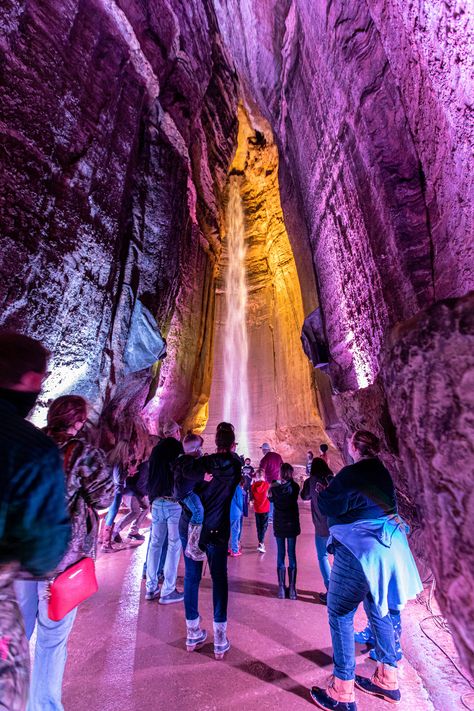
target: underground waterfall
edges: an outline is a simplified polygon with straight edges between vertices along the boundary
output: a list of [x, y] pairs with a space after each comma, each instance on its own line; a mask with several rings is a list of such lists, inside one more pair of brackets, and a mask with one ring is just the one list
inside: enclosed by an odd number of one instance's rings
[[223, 414], [224, 421], [234, 422], [239, 441], [239, 451], [248, 453], [249, 390], [248, 385], [248, 350], [247, 305], [246, 253], [244, 212], [240, 190], [239, 178], [231, 175], [229, 183], [229, 198], [226, 217], [226, 231], [228, 255], [228, 265], [225, 280], [225, 294], [226, 310], [224, 330], [224, 391]]

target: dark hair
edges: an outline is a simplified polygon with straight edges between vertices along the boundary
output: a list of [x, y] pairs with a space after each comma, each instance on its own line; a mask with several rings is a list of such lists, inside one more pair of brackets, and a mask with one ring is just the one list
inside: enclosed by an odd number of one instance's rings
[[0, 334], [0, 387], [6, 387], [18, 384], [26, 373], [31, 372], [42, 373], [46, 372], [48, 358], [50, 353], [39, 341], [24, 335], [12, 332], [5, 332]]
[[249, 462], [252, 460], [248, 457], [246, 457], [244, 461], [244, 463], [248, 461]]
[[323, 443], [321, 443], [319, 448], [322, 453], [326, 453], [328, 451], [329, 447], [327, 444]]
[[333, 473], [326, 462], [322, 458], [318, 457], [313, 459], [311, 466], [310, 476], [315, 476], [319, 483], [327, 484], [329, 480], [333, 477]]
[[87, 402], [83, 397], [75, 395], [66, 395], [55, 399], [50, 405], [47, 416], [47, 425], [48, 429], [58, 432], [64, 432], [78, 421], [85, 421], [87, 417]]
[[234, 427], [229, 423], [222, 422], [217, 426], [215, 438], [215, 442], [217, 449], [222, 450], [229, 451], [234, 443], [235, 439]]
[[308, 449], [307, 454], [311, 454], [309, 455], [314, 456], [313, 452], [310, 450], [309, 451]]
[[290, 463], [282, 463], [280, 469], [281, 480], [288, 481], [292, 479], [294, 470]]
[[232, 431], [230, 432], [235, 432], [234, 427], [231, 423], [225, 422], [221, 422], [217, 425], [216, 432], [217, 432], [221, 430]]
[[354, 433], [352, 440], [354, 448], [363, 456], [370, 457], [376, 457], [380, 449], [380, 441], [378, 437], [369, 431], [363, 430], [359, 430]]

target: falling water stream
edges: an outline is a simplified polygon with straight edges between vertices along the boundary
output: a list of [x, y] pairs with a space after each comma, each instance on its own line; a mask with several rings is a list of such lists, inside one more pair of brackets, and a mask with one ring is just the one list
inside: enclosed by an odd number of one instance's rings
[[226, 219], [228, 262], [225, 283], [226, 312], [224, 330], [224, 420], [232, 422], [235, 427], [238, 444], [238, 452], [247, 456], [249, 451], [248, 444], [249, 397], [248, 384], [248, 355], [247, 308], [246, 254], [244, 214], [238, 176], [231, 176]]

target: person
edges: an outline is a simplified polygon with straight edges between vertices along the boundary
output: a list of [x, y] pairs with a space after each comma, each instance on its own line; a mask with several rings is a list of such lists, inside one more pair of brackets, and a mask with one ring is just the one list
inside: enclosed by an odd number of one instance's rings
[[318, 499], [319, 495], [328, 485], [333, 477], [333, 473], [324, 460], [319, 457], [315, 457], [312, 461], [310, 473], [310, 477], [305, 481], [301, 492], [301, 499], [311, 501], [311, 508], [312, 518], [315, 530], [315, 541], [316, 549], [320, 571], [322, 576], [326, 591], [325, 593], [319, 593], [320, 601], [325, 605], [327, 601], [327, 593], [331, 568], [327, 548], [327, 544], [329, 536], [329, 531], [327, 521], [327, 517], [320, 513], [318, 505]]
[[[366, 626], [363, 630], [354, 633], [354, 641], [359, 644], [364, 645], [369, 648], [369, 656], [372, 660], [377, 661], [377, 653], [375, 649], [375, 637], [369, 621], [368, 619]], [[401, 642], [402, 627], [401, 620], [401, 611], [388, 609], [391, 622], [393, 626], [396, 651], [396, 662], [400, 661], [403, 657]]]
[[[162, 426], [162, 438], [154, 448], [149, 463], [148, 495], [152, 511], [152, 523], [146, 565], [146, 588], [145, 599], [149, 601], [153, 600], [160, 596], [159, 604], [171, 604], [183, 601], [184, 595], [176, 589], [177, 571], [179, 563], [181, 548], [178, 528], [181, 512], [181, 507], [174, 495], [174, 476], [171, 466], [180, 454], [184, 453], [183, 447], [180, 440], [180, 427], [174, 420], [169, 420]], [[166, 534], [168, 532], [168, 547], [164, 570], [164, 580], [160, 595], [160, 589], [157, 577], [158, 567]]]
[[122, 539], [119, 532], [114, 530], [114, 524], [123, 498], [130, 459], [130, 443], [126, 440], [122, 440], [117, 442], [107, 456], [108, 463], [112, 469], [112, 475], [114, 486], [114, 495], [112, 503], [106, 515], [104, 528], [101, 539], [102, 544], [101, 551], [108, 553], [114, 551], [113, 542], [118, 543], [123, 543]]
[[311, 467], [314, 457], [314, 453], [310, 450], [308, 450], [307, 455], [306, 464], [305, 468], [306, 474], [309, 477], [311, 473]]
[[115, 526], [113, 537], [120, 536], [122, 530], [131, 524], [126, 541], [132, 543], [141, 543], [145, 540], [145, 536], [140, 533], [140, 529], [145, 520], [149, 510], [147, 494], [147, 485], [149, 474], [149, 464], [147, 458], [139, 464], [135, 461], [131, 460], [123, 492], [123, 496], [130, 496], [130, 511], [122, 516]]
[[245, 458], [243, 467], [242, 468], [242, 474], [246, 479], [247, 484], [247, 488], [249, 488], [251, 484], [251, 480], [255, 477], [255, 472], [254, 468], [251, 464], [251, 458]]
[[328, 453], [329, 449], [329, 446], [325, 443], [321, 443], [319, 447], [319, 457], [328, 464], [329, 457]]
[[204, 516], [204, 509], [199, 495], [194, 491], [194, 487], [202, 480], [210, 481], [210, 475], [200, 471], [196, 472], [193, 466], [194, 460], [202, 455], [203, 437], [189, 432], [183, 440], [184, 454], [180, 455], [172, 466], [174, 477], [174, 494], [181, 506], [185, 506], [191, 514], [188, 531], [188, 543], [184, 554], [194, 560], [205, 560], [205, 553], [199, 546]]
[[289, 599], [297, 600], [296, 583], [297, 572], [296, 549], [296, 537], [301, 534], [298, 504], [299, 486], [293, 479], [294, 469], [289, 463], [282, 463], [280, 470], [280, 478], [272, 482], [267, 496], [274, 504], [274, 514], [273, 527], [277, 545], [278, 598], [282, 599], [286, 597], [285, 579], [286, 575], [285, 563], [286, 551], [288, 555]]
[[241, 538], [244, 512], [244, 488], [245, 480], [242, 476], [240, 482], [235, 491], [231, 502], [230, 513], [230, 527], [231, 533], [230, 544], [230, 557], [236, 557], [242, 555], [240, 542]]
[[39, 341], [20, 334], [4, 332], [0, 334], [0, 639], [2, 643], [0, 657], [0, 707], [13, 711], [23, 711], [27, 701], [29, 678], [29, 651], [22, 618], [14, 590], [14, 581], [22, 577], [45, 577], [60, 561], [70, 540], [71, 528], [65, 502], [64, 478], [59, 450], [49, 437], [26, 420], [39, 395], [46, 373], [49, 354]]
[[[80, 433], [87, 419], [87, 401], [78, 395], [67, 395], [55, 399], [48, 410], [46, 433], [59, 447], [63, 460], [66, 494], [65, 498], [72, 526], [72, 537], [64, 557], [54, 571], [54, 577], [85, 557], [95, 558], [99, 518], [97, 512], [110, 504], [113, 494], [113, 482], [103, 452], [89, 444]], [[16, 581], [15, 590], [24, 621], [26, 634], [29, 640], [36, 626], [37, 632], [27, 711], [43, 711], [47, 709], [62, 711], [63, 707], [61, 700], [62, 682], [66, 660], [67, 643], [77, 612], [76, 607], [57, 622], [49, 619], [47, 594], [49, 578], [37, 581]]]
[[[334, 670], [326, 688], [314, 687], [310, 691], [313, 700], [321, 709], [356, 709], [354, 685], [362, 691], [396, 704], [401, 698], [398, 683], [395, 639], [389, 609], [402, 609], [407, 600], [415, 598], [422, 588], [417, 569], [407, 543], [406, 526], [398, 515], [395, 491], [391, 476], [379, 458], [380, 440], [370, 431], [357, 430], [349, 442], [349, 452], [355, 463], [343, 468], [319, 496], [318, 503], [321, 513], [327, 516], [331, 536], [329, 542], [334, 552], [334, 562], [329, 583], [327, 605], [333, 648]], [[354, 613], [362, 601], [374, 633], [377, 667], [372, 679], [355, 675]]]
[[262, 553], [266, 552], [264, 540], [268, 525], [270, 506], [270, 501], [268, 498], [268, 492], [271, 485], [265, 479], [262, 471], [258, 470], [256, 478], [252, 485], [251, 490], [254, 506], [258, 543], [257, 550]]
[[[263, 456], [258, 467], [264, 472], [265, 480], [270, 484], [274, 481], [278, 480], [280, 475], [280, 469], [283, 462], [281, 455], [272, 451], [270, 445], [266, 442], [264, 442], [261, 447]], [[269, 522], [273, 521], [273, 502], [270, 503]]]
[[[212, 474], [212, 481], [199, 484], [197, 488], [204, 507], [204, 518], [201, 543], [206, 553], [212, 580], [214, 617], [214, 652], [216, 659], [222, 659], [231, 646], [227, 636], [227, 616], [228, 594], [227, 560], [230, 531], [230, 507], [232, 498], [241, 478], [241, 460], [232, 450], [235, 439], [233, 426], [229, 423], [220, 423], [217, 428], [215, 438], [217, 452], [194, 461], [195, 470]], [[206, 630], [201, 629], [198, 605], [199, 589], [204, 563], [185, 556], [184, 596], [187, 634], [186, 645], [188, 651], [193, 651], [204, 643], [207, 638]], [[183, 508], [179, 526], [183, 549], [186, 550], [190, 512]]]

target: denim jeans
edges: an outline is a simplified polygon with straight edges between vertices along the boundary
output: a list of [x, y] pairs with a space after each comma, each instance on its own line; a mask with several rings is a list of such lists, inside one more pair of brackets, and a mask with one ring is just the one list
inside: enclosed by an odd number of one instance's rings
[[367, 581], [360, 563], [346, 547], [336, 541], [334, 547], [334, 564], [330, 575], [327, 605], [333, 648], [334, 675], [343, 680], [350, 680], [354, 678], [355, 669], [354, 614], [362, 601], [374, 635], [377, 658], [380, 662], [396, 667], [396, 652], [393, 627], [390, 616], [381, 617], [370, 593]]
[[124, 529], [127, 525], [131, 523], [130, 533], [138, 533], [140, 528], [146, 517], [148, 512], [148, 506], [145, 500], [134, 495], [130, 495], [130, 512], [124, 515], [116, 525], [115, 529], [117, 533]]
[[236, 554], [239, 550], [239, 545], [242, 532], [242, 528], [243, 516], [238, 519], [231, 520], [231, 551]]
[[259, 544], [264, 542], [265, 535], [268, 527], [269, 513], [255, 513], [255, 518], [257, 531], [257, 535]]
[[113, 525], [121, 504], [123, 496], [124, 486], [116, 486], [113, 500], [111, 506], [110, 506], [105, 519], [105, 525], [109, 526]]
[[320, 571], [322, 575], [324, 584], [327, 591], [329, 586], [329, 580], [331, 571], [331, 567], [329, 561], [327, 549], [327, 545], [328, 537], [315, 535], [315, 542], [316, 548]]
[[154, 592], [158, 586], [158, 568], [166, 534], [168, 534], [168, 549], [164, 569], [164, 581], [161, 593], [162, 598], [175, 590], [176, 584], [177, 572], [181, 551], [178, 527], [182, 509], [178, 503], [158, 498], [152, 502], [152, 522], [149, 545], [147, 554], [146, 587], [147, 592]]
[[291, 569], [296, 569], [297, 565], [296, 560], [296, 537], [284, 538], [276, 537], [277, 547], [277, 567], [281, 568], [285, 567], [285, 558], [286, 548], [287, 546], [288, 558], [288, 567]]
[[14, 586], [18, 602], [24, 619], [26, 635], [30, 638], [37, 623], [37, 634], [34, 663], [31, 677], [29, 697], [27, 711], [63, 711], [63, 706], [61, 701], [62, 683], [67, 654], [67, 643], [77, 612], [77, 607], [68, 613], [62, 620], [55, 622], [48, 618], [48, 603], [45, 597], [48, 582], [17, 581]]
[[273, 522], [274, 510], [274, 506], [273, 501], [270, 501], [269, 522]]
[[[164, 567], [166, 559], [168, 546], [168, 533], [166, 532], [165, 539], [162, 548], [157, 574], [157, 578], [163, 575], [164, 571]], [[150, 529], [150, 534], [148, 538], [147, 551], [143, 568], [143, 576], [146, 576], [147, 564], [146, 562], [150, 545], [151, 537], [151, 527]]]
[[190, 492], [187, 496], [183, 498], [182, 502], [189, 510], [192, 516], [190, 522], [191, 524], [196, 525], [202, 525], [204, 518], [204, 510], [202, 502], [198, 494]]
[[[227, 564], [228, 555], [227, 546], [206, 544], [206, 553], [212, 580], [213, 598], [214, 622], [227, 622], [228, 589]], [[184, 555], [185, 567], [184, 590], [184, 600], [186, 619], [192, 621], [199, 617], [198, 605], [199, 589], [203, 567], [203, 561], [195, 561]], [[181, 537], [183, 551], [187, 544], [187, 537]]]

